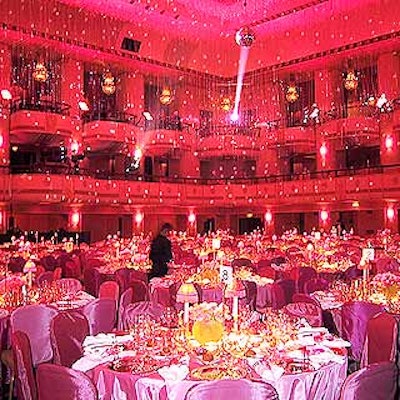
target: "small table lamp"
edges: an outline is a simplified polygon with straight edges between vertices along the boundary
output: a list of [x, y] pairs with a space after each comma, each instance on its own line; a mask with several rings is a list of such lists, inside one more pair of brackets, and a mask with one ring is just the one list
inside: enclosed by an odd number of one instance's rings
[[232, 308], [232, 316], [235, 321], [237, 321], [238, 317], [239, 305], [239, 298], [245, 298], [246, 296], [246, 290], [244, 285], [242, 281], [240, 280], [233, 280], [232, 283], [227, 285], [225, 291], [225, 298], [231, 298], [233, 299]]
[[198, 303], [199, 301], [199, 296], [197, 291], [193, 283], [183, 283], [179, 288], [177, 293], [176, 300], [179, 303], [184, 303], [184, 325], [188, 324], [189, 320], [189, 307], [190, 303]]

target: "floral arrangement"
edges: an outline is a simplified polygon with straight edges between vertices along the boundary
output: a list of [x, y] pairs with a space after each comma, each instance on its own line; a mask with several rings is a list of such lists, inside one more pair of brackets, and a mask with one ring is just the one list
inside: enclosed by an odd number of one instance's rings
[[397, 297], [400, 291], [400, 276], [390, 272], [384, 272], [386, 273], [377, 274], [371, 282], [372, 286], [379, 290], [381, 290], [385, 296], [388, 300], [392, 300]]
[[190, 319], [193, 321], [198, 321], [217, 320], [223, 322], [228, 315], [229, 317], [229, 309], [224, 303], [218, 304], [214, 302], [204, 302], [197, 304], [193, 305], [190, 309]]

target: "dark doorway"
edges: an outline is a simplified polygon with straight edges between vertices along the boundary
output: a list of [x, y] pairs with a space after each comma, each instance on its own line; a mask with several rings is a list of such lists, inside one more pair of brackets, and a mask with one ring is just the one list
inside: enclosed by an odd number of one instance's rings
[[240, 218], [239, 221], [239, 234], [242, 235], [246, 233], [249, 233], [257, 229], [261, 229], [263, 228], [261, 218], [258, 218], [253, 217], [249, 218]]

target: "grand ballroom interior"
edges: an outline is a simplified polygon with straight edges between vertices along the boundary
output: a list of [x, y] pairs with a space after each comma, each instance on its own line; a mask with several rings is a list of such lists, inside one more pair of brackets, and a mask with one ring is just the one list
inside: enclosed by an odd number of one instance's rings
[[0, 399], [29, 400], [400, 400], [400, 1], [391, 0], [0, 0]]

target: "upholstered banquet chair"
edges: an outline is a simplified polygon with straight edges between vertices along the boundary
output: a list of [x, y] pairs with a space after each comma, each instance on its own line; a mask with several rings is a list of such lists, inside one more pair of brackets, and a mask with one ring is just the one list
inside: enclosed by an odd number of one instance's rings
[[[14, 380], [17, 391], [17, 396], [18, 400], [37, 400], [37, 391], [35, 377], [32, 360], [31, 348], [28, 336], [24, 333], [20, 331], [12, 332], [11, 339], [11, 344], [14, 360], [14, 372], [15, 376]], [[13, 386], [11, 382], [10, 387], [10, 398], [12, 398]]]
[[50, 327], [52, 319], [58, 314], [58, 310], [50, 306], [38, 304], [21, 307], [12, 312], [10, 320], [11, 328], [12, 332], [21, 331], [25, 333], [28, 337], [31, 345], [32, 357], [33, 364], [36, 368], [38, 364], [51, 361], [53, 357], [53, 353], [50, 340]]
[[286, 305], [286, 301], [285, 294], [284, 290], [281, 285], [275, 282], [271, 286], [271, 305], [274, 310], [280, 309]]
[[341, 391], [340, 400], [397, 400], [396, 393], [396, 381], [398, 372], [395, 364], [390, 362], [382, 362], [380, 363], [372, 364], [357, 371], [348, 376], [343, 385]]
[[367, 330], [362, 357], [361, 366], [372, 364], [385, 361], [394, 362], [396, 357], [397, 346], [398, 328], [397, 321], [394, 316], [385, 312], [383, 312], [376, 315], [367, 322]]
[[316, 278], [317, 277], [317, 273], [315, 269], [310, 267], [303, 267], [299, 269], [299, 275], [298, 279], [296, 283], [297, 288], [297, 292], [302, 293], [306, 292], [305, 291], [305, 284], [311, 280]]
[[342, 330], [343, 338], [347, 340], [351, 343], [350, 354], [351, 358], [358, 362], [360, 362], [366, 334], [367, 324], [369, 320], [383, 310], [382, 306], [362, 301], [353, 301], [344, 304], [341, 311], [342, 321]]
[[322, 308], [314, 303], [306, 302], [297, 302], [295, 303], [291, 303], [285, 306], [284, 311], [289, 315], [294, 317], [303, 318], [313, 327], [321, 327], [323, 322], [322, 317]]
[[201, 383], [190, 388], [185, 397], [185, 400], [235, 400], [278, 400], [279, 398], [276, 389], [270, 384], [262, 382], [253, 382], [246, 380], [217, 380], [212, 382]]
[[317, 291], [323, 291], [328, 289], [329, 287], [329, 283], [327, 280], [320, 278], [316, 278], [305, 282], [304, 287], [304, 293], [309, 294], [313, 293]]
[[148, 316], [153, 319], [157, 320], [161, 318], [164, 312], [164, 308], [160, 305], [155, 303], [149, 302], [138, 302], [130, 304], [126, 307], [122, 319], [122, 329], [126, 330], [133, 326], [137, 317], [140, 316]]
[[276, 284], [280, 285], [283, 290], [285, 298], [285, 304], [288, 304], [292, 302], [292, 298], [295, 292], [295, 281], [291, 279], [282, 279], [275, 282]]
[[82, 372], [71, 369], [63, 366], [51, 364], [42, 364], [38, 367], [36, 376], [38, 393], [38, 400], [97, 400], [98, 397], [96, 388], [88, 376]]
[[132, 288], [133, 292], [133, 295], [132, 302], [149, 301], [150, 297], [149, 291], [148, 284], [142, 280], [134, 279], [130, 279], [129, 284], [129, 288]]
[[[99, 288], [101, 279], [100, 274], [97, 268], [98, 267], [88, 266], [84, 269], [83, 276], [83, 278], [85, 291], [94, 296], [97, 296], [98, 288]], [[99, 267], [100, 265], [100, 261], [98, 265]]]
[[252, 265], [252, 261], [246, 258], [237, 258], [239, 259], [234, 259], [231, 264], [231, 265], [233, 268], [238, 267], [251, 267]]
[[72, 278], [63, 278], [58, 281], [58, 283], [61, 287], [65, 288], [68, 293], [70, 294], [74, 294], [78, 292], [83, 290], [83, 288], [82, 284], [78, 279]]
[[99, 288], [99, 298], [104, 298], [113, 299], [118, 305], [120, 290], [118, 283], [114, 281], [106, 281], [101, 284]]
[[52, 346], [54, 355], [53, 363], [60, 365], [71, 367], [73, 363], [83, 355], [83, 349], [82, 344], [86, 336], [89, 335], [89, 324], [85, 316], [78, 312], [70, 311], [62, 312], [54, 317], [51, 323], [51, 329], [50, 333]]
[[116, 302], [112, 299], [102, 298], [104, 299], [96, 299], [87, 304], [83, 308], [82, 313], [87, 319], [89, 323], [89, 329], [90, 335], [96, 335], [99, 333], [106, 333], [110, 332], [115, 328], [116, 324]]
[[54, 271], [46, 271], [36, 277], [36, 284], [40, 286], [41, 284], [42, 286], [45, 282], [49, 283], [53, 282], [54, 278]]
[[307, 294], [301, 293], [295, 293], [292, 298], [292, 302], [295, 303], [299, 302], [302, 303], [311, 303], [320, 306], [320, 303], [314, 298]]
[[123, 317], [126, 307], [133, 302], [133, 288], [129, 288], [121, 294], [119, 302], [118, 317], [118, 330], [122, 330], [123, 328]]

